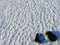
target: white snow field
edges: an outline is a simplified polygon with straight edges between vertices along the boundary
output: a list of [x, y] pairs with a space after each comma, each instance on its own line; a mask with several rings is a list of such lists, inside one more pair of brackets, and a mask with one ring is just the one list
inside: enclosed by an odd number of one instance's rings
[[47, 43], [41, 43], [43, 44], [37, 43], [34, 41], [36, 34], [37, 33], [41, 33], [45, 34], [46, 31], [54, 31], [52, 30], [56, 31], [59, 31], [60, 33], [60, 0], [0, 0], [0, 45], [60, 45], [60, 40], [54, 41], [56, 42], [52, 42], [48, 41]]

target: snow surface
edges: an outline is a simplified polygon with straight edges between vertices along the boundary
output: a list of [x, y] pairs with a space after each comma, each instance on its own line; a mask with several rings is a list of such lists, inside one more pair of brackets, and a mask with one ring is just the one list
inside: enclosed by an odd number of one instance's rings
[[46, 31], [59, 31], [60, 33], [60, 0], [0, 0], [0, 45], [60, 45], [60, 40], [58, 40], [54, 42], [52, 42], [48, 41], [47, 43], [43, 43], [41, 44], [37, 43], [34, 41], [36, 33], [41, 33], [45, 34]]

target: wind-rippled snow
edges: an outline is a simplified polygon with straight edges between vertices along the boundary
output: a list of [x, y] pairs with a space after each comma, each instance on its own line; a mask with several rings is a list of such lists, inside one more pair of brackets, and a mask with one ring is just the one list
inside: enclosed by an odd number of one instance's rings
[[[60, 31], [60, 2], [59, 4], [60, 0], [0, 0], [0, 45], [39, 45], [41, 44], [39, 44], [35, 42], [34, 41], [36, 33], [43, 33], [44, 35], [45, 32], [51, 30], [49, 31], [55, 30], [56, 31]], [[42, 43], [41, 45], [60, 45], [60, 41], [58, 41], [54, 42]]]

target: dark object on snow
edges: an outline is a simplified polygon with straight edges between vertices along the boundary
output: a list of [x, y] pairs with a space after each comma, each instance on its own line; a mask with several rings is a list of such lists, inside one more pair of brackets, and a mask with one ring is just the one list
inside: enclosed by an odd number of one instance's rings
[[35, 38], [35, 42], [37, 42], [41, 43], [44, 42], [42, 41], [46, 39], [44, 38], [43, 34], [41, 34], [37, 33]]
[[47, 31], [46, 34], [51, 42], [58, 40], [57, 39], [57, 38], [51, 31]]

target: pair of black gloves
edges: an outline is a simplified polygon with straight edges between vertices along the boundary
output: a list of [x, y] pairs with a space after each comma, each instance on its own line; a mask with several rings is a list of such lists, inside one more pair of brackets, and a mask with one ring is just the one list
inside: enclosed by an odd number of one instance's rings
[[[56, 41], [57, 39], [57, 37], [50, 31], [48, 31], [44, 34], [47, 35], [48, 39], [52, 42]], [[45, 39], [43, 34], [37, 33], [35, 38], [35, 42], [37, 42], [42, 43]]]

